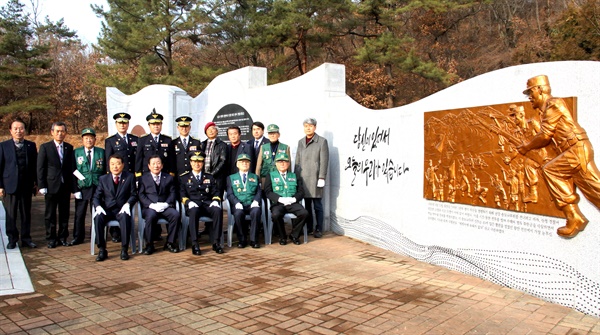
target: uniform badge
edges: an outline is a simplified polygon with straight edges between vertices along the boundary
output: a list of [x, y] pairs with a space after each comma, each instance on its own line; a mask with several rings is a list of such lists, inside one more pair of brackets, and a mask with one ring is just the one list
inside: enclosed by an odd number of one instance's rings
[[274, 180], [274, 182], [280, 182], [280, 181], [279, 177], [275, 177]]
[[249, 178], [248, 180], [251, 182], [256, 182], [256, 179], [254, 178]]
[[197, 147], [195, 146], [190, 146], [189, 150], [192, 151], [197, 151]]
[[180, 151], [179, 147], [176, 146], [175, 149], [176, 151]]
[[133, 147], [137, 147], [137, 142], [132, 141], [131, 144]]
[[206, 187], [205, 192], [206, 193], [210, 193], [209, 187]]
[[161, 147], [163, 147], [164, 148], [169, 146], [168, 143], [161, 143]]
[[79, 156], [77, 160], [77, 161], [79, 165], [83, 164], [84, 157], [83, 156]]
[[238, 193], [241, 192], [241, 188], [238, 188], [237, 191]]
[[240, 184], [240, 181], [238, 180], [234, 180], [234, 185], [236, 185], [236, 186]]
[[279, 186], [276, 186], [275, 189], [277, 192], [279, 190]]
[[168, 153], [166, 152], [164, 152], [164, 156], [167, 157]]

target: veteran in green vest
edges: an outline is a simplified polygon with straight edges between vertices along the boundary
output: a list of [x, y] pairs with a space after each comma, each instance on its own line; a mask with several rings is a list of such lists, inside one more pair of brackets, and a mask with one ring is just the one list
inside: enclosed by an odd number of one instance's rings
[[248, 240], [246, 236], [248, 229], [245, 219], [245, 215], [250, 215], [250, 246], [253, 248], [261, 248], [258, 239], [258, 226], [261, 220], [261, 194], [260, 181], [258, 175], [249, 172], [251, 161], [250, 155], [243, 153], [237, 156], [237, 161], [236, 165], [239, 171], [231, 175], [227, 179], [227, 198], [233, 215], [236, 232], [238, 239], [238, 248], [245, 248], [248, 244]]
[[85, 238], [85, 222], [86, 212], [91, 211], [90, 202], [95, 192], [98, 182], [98, 178], [106, 173], [105, 158], [105, 150], [101, 148], [95, 147], [96, 139], [96, 134], [93, 128], [84, 128], [81, 133], [83, 146], [76, 148], [74, 152], [76, 167], [75, 175], [77, 182], [77, 191], [75, 194], [75, 214], [73, 234], [73, 239], [69, 244], [76, 245], [83, 243]]
[[290, 164], [290, 159], [288, 154], [284, 153], [279, 153], [275, 158], [277, 170], [271, 172], [265, 182], [265, 188], [266, 197], [271, 201], [271, 210], [272, 220], [277, 230], [280, 237], [279, 243], [283, 245], [287, 244], [285, 228], [283, 218], [285, 214], [289, 213], [294, 214], [297, 218], [292, 221], [292, 230], [289, 236], [290, 240], [296, 245], [300, 244], [299, 240], [299, 236], [304, 227], [308, 212], [300, 203], [304, 196], [304, 186], [301, 179], [298, 179], [294, 173], [289, 172]]
[[[269, 143], [261, 145], [257, 159], [256, 174], [261, 177], [261, 182], [264, 186], [266, 177], [273, 171], [277, 171], [275, 162], [275, 158], [278, 154], [283, 153], [287, 154], [290, 158], [290, 150], [289, 146], [280, 142], [279, 141], [280, 134], [278, 125], [270, 124], [267, 128]], [[288, 172], [291, 172], [291, 168], [288, 168]]]

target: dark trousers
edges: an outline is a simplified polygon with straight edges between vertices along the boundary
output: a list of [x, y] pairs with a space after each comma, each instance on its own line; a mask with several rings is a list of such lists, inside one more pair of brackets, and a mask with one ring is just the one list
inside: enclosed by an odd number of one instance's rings
[[[178, 224], [180, 217], [179, 212], [174, 208], [170, 207], [159, 213], [150, 208], [144, 208], [142, 211], [142, 215], [145, 221], [144, 234], [145, 241], [149, 244], [153, 244], [153, 233], [156, 229], [157, 224], [158, 220], [162, 218], [167, 221], [167, 230], [168, 234], [167, 241], [169, 243], [174, 243], [177, 235], [178, 228]], [[126, 239], [125, 235], [122, 236], [122, 241]]]
[[[68, 230], [68, 222], [70, 214], [70, 192], [63, 184], [57, 193], [51, 194], [49, 193], [45, 195], [45, 217], [46, 239], [48, 242], [60, 239], [67, 239], [69, 235]], [[58, 234], [57, 231], [57, 208], [58, 210]]]
[[94, 218], [95, 222], [96, 234], [97, 240], [97, 244], [99, 248], [106, 248], [106, 236], [105, 238], [106, 226], [110, 220], [117, 220], [119, 223], [119, 227], [123, 235], [121, 243], [122, 247], [128, 248], [132, 229], [132, 217], [124, 213], [119, 214], [120, 209], [115, 211], [106, 210], [107, 214], [99, 214]]
[[308, 215], [308, 211], [299, 203], [294, 203], [290, 205], [285, 206], [282, 204], [278, 203], [271, 206], [271, 211], [273, 224], [277, 229], [281, 240], [287, 238], [285, 230], [284, 222], [283, 218], [285, 214], [289, 213], [294, 214], [297, 218], [292, 221], [292, 230], [291, 234], [294, 238], [298, 238], [304, 226], [306, 219]]
[[189, 218], [189, 231], [193, 244], [197, 242], [197, 233], [198, 225], [200, 217], [204, 216], [212, 218], [213, 222], [210, 231], [210, 242], [213, 244], [217, 244], [220, 242], [220, 238], [222, 234], [222, 208], [214, 206], [212, 207], [204, 203], [198, 202], [199, 207], [188, 209], [187, 214]]
[[92, 207], [90, 201], [96, 188], [95, 185], [91, 187], [82, 189], [81, 191], [82, 195], [82, 199], [75, 199], [75, 214], [74, 218], [73, 239], [79, 242], [83, 242], [85, 239], [85, 225], [86, 213], [88, 210], [91, 214]]
[[246, 235], [247, 229], [245, 217], [248, 213], [250, 216], [250, 241], [258, 242], [258, 236], [257, 228], [261, 221], [261, 206], [253, 208], [249, 205], [243, 207], [243, 209], [236, 209], [232, 206], [231, 206], [235, 224], [236, 233], [240, 242], [247, 242]]
[[[321, 198], [305, 198], [305, 207], [309, 214], [306, 221], [307, 225], [308, 232], [311, 233], [314, 229], [322, 232], [323, 228], [324, 212], [322, 203]], [[313, 212], [313, 204], [314, 206], [314, 211], [316, 218], [316, 227], [314, 227]]]
[[5, 194], [3, 201], [3, 203], [6, 213], [6, 232], [9, 243], [17, 243], [19, 239], [19, 231], [17, 227], [17, 216], [20, 215], [21, 225], [21, 242], [31, 242], [30, 230], [31, 224], [31, 212], [32, 196], [31, 191], [24, 195], [19, 192], [16, 194]]

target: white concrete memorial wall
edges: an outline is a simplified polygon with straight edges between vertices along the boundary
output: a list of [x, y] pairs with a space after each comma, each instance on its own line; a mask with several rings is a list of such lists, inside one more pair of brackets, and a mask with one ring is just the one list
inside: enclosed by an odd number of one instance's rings
[[[150, 86], [131, 96], [126, 96], [114, 88], [107, 88], [108, 120], [117, 112], [123, 111], [132, 114], [130, 130], [137, 125], [148, 131], [145, 118], [153, 108], [165, 116], [164, 134], [177, 135], [174, 119], [182, 114], [193, 117], [192, 134], [204, 141], [203, 127], [206, 122], [213, 121], [225, 128], [229, 124], [239, 122], [246, 125], [254, 121], [278, 124], [281, 133], [280, 142], [291, 145], [293, 160], [298, 142], [304, 136], [302, 122], [307, 117], [317, 118], [317, 133], [328, 139], [330, 148], [330, 166], [325, 188], [326, 229], [426, 262], [476, 276], [498, 284], [524, 291], [545, 300], [568, 306], [590, 315], [600, 317], [600, 211], [581, 195], [580, 209], [590, 221], [586, 229], [574, 238], [565, 240], [556, 234], [556, 228], [565, 224], [565, 218], [424, 199], [424, 114], [430, 112], [518, 102], [530, 105], [523, 93], [528, 78], [543, 74], [548, 75], [554, 97], [576, 97], [578, 123], [586, 130], [593, 146], [600, 151], [600, 62], [554, 62], [517, 66], [491, 72], [463, 82], [409, 105], [386, 110], [370, 110], [360, 106], [345, 94], [345, 70], [342, 65], [324, 64], [303, 76], [288, 82], [267, 86], [267, 69], [248, 67], [218, 76], [197, 98], [192, 98], [176, 87], [159, 85]], [[110, 134], [115, 131], [113, 122], [109, 122]]]

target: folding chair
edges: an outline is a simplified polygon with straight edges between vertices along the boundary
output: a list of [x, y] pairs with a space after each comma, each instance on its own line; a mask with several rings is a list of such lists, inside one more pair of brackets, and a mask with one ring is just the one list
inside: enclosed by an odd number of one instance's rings
[[[140, 241], [140, 253], [144, 250], [146, 242], [145, 243], [144, 235], [145, 225], [145, 221], [142, 215], [142, 212], [141, 205], [138, 201], [137, 207], [136, 205], [138, 212], [138, 237]], [[157, 222], [157, 224], [163, 224], [166, 226], [168, 225], [168, 221], [162, 218], [160, 218]], [[175, 207], [180, 214], [181, 216], [180, 205], [179, 207], [179, 202], [176, 202]], [[181, 247], [182, 242], [181, 239], [179, 243], [180, 245], [180, 250], [182, 250]], [[185, 241], [183, 243], [185, 246]], [[183, 222], [183, 217], [182, 220]]]
[[[135, 230], [135, 226], [134, 213], [136, 205], [131, 211], [132, 220], [132, 224], [130, 236], [130, 245], [132, 254], [135, 254], [137, 251], [137, 244]], [[92, 217], [90, 245], [91, 256], [95, 254], [96, 239], [96, 235], [95, 222], [93, 218], [95, 217], [95, 208], [92, 208]], [[107, 232], [110, 227], [119, 227], [119, 222], [116, 220], [111, 220], [106, 224], [105, 237], [106, 240]]]
[[[228, 247], [232, 247], [232, 238], [234, 227], [234, 219], [229, 202], [230, 201], [226, 201], [227, 203], [227, 212], [228, 224], [227, 228], [228, 242]], [[268, 223], [266, 222], [263, 207], [261, 207], [261, 220], [263, 224], [263, 231], [265, 235], [265, 243], [266, 245], [267, 235], [267, 229]], [[244, 220], [251, 220], [250, 215], [246, 214], [248, 215], [245, 215]]]
[[[189, 217], [186, 215], [184, 206], [181, 202], [181, 210], [180, 208], [182, 226], [179, 235], [180, 250], [182, 251], [187, 248], [187, 238], [189, 229]], [[204, 216], [201, 216], [199, 220], [205, 223], [211, 223], [213, 222], [212, 218]], [[221, 243], [223, 243], [223, 237], [221, 237]]]
[[[265, 232], [265, 244], [267, 245], [271, 244], [272, 236], [273, 223], [272, 219], [272, 215], [273, 214], [269, 215], [268, 225], [267, 230], [268, 228], [268, 232]], [[297, 218], [294, 214], [288, 213], [286, 213], [283, 218], [285, 222], [283, 223], [288, 222], [291, 224], [293, 220]], [[308, 243], [308, 235], [306, 223], [303, 227], [304, 237], [304, 244]], [[270, 200], [267, 199], [266, 202], [268, 207], [267, 208], [270, 212], [271, 203], [270, 205]], [[301, 204], [304, 208], [304, 198], [301, 202]]]

